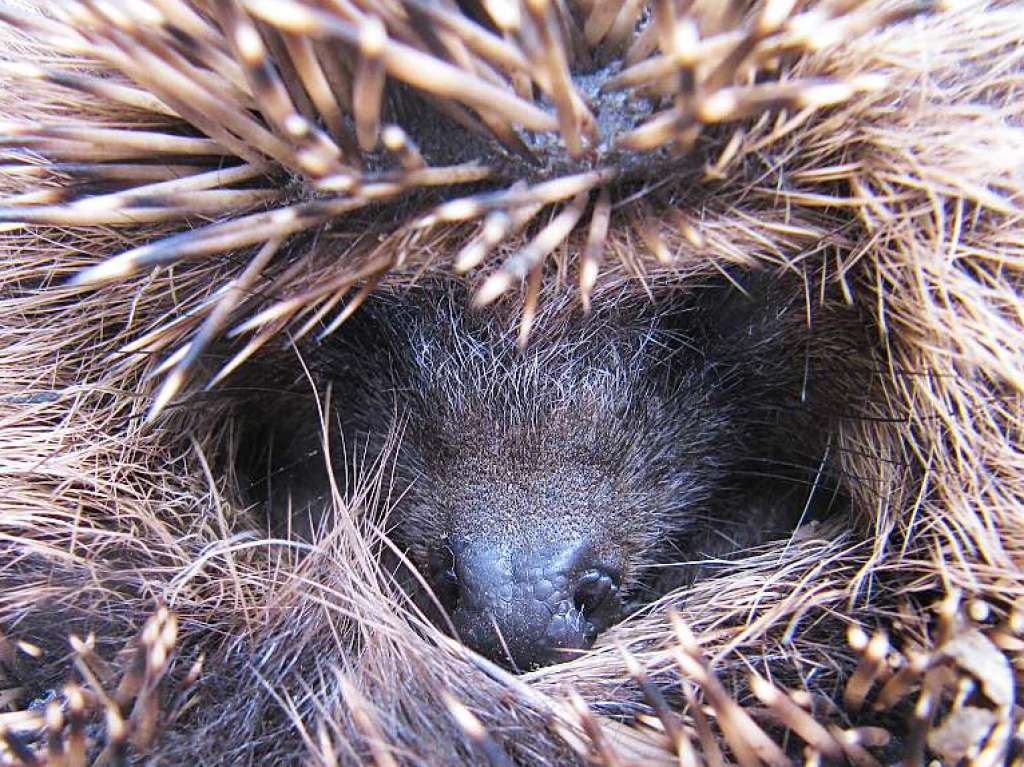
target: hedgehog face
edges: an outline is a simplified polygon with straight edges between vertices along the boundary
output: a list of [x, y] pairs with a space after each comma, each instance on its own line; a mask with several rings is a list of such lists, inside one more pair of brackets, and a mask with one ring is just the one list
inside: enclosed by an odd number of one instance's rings
[[[779, 513], [770, 512], [741, 477], [746, 472], [781, 477], [785, 472], [762, 464], [798, 465], [778, 424], [800, 421], [798, 413], [779, 420], [780, 399], [797, 398], [804, 379], [779, 381], [772, 370], [787, 355], [763, 317], [749, 317], [733, 299], [722, 301], [721, 290], [697, 300], [607, 301], [615, 309], [585, 317], [569, 301], [548, 300], [526, 348], [517, 345], [514, 317], [471, 310], [466, 291], [446, 284], [372, 298], [334, 340], [310, 353], [316, 377], [331, 385], [340, 444], [331, 448], [335, 457], [364, 451], [375, 458], [391, 451], [397, 493], [388, 522], [392, 537], [420, 571], [446, 615], [437, 617], [473, 649], [512, 668], [525, 669], [568, 659], [588, 648], [648, 586], [652, 567], [696, 560], [747, 546], [778, 522]], [[310, 508], [323, 493], [302, 471], [291, 471], [288, 506]], [[806, 493], [792, 504], [803, 511]], [[396, 447], [388, 435], [401, 434]]]
[[[654, 448], [660, 436], [638, 424], [652, 414], [600, 412], [581, 393], [567, 398], [558, 409], [521, 418], [507, 410], [507, 403], [472, 402], [461, 419], [427, 420], [417, 425], [410, 415], [403, 453], [420, 471], [396, 512], [395, 540], [404, 545], [426, 575], [462, 641], [488, 657], [521, 669], [568, 659], [591, 646], [598, 634], [616, 622], [659, 544], [687, 528], [689, 516], [704, 503], [709, 480], [694, 451], [689, 456], [666, 441]], [[650, 449], [674, 452], [674, 474], [644, 464], [651, 460]], [[627, 421], [637, 426], [636, 431], [624, 429]]]

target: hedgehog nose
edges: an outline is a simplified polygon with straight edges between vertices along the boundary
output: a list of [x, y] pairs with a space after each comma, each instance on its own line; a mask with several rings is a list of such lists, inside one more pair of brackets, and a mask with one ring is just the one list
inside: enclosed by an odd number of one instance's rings
[[449, 606], [450, 615], [461, 640], [476, 651], [499, 663], [523, 670], [568, 660], [590, 648], [598, 635], [618, 619], [621, 608], [618, 571], [600, 559], [586, 542], [578, 541], [568, 545], [513, 551], [497, 551], [486, 547], [462, 546], [454, 548], [454, 588], [450, 593], [454, 598]]

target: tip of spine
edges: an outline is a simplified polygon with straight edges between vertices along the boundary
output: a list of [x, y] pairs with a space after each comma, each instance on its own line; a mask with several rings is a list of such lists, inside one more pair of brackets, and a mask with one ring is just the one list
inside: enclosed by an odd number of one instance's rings
[[128, 277], [136, 271], [133, 260], [116, 257], [79, 271], [68, 280], [67, 285], [71, 287], [80, 287], [93, 286]]

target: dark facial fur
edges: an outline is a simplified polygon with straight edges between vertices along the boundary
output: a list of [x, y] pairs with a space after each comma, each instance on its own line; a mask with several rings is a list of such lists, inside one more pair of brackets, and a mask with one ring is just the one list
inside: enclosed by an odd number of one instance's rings
[[[586, 318], [569, 296], [549, 295], [524, 351], [517, 348], [517, 307], [474, 312], [464, 288], [440, 283], [375, 296], [329, 341], [305, 353], [317, 389], [331, 388], [329, 453], [342, 492], [351, 485], [353, 456], [367, 467], [387, 455], [385, 470], [394, 472], [390, 534], [428, 581], [455, 632], [466, 644], [498, 661], [521, 669], [567, 659], [592, 644], [629, 607], [699, 574], [700, 562], [790, 531], [801, 514], [828, 506], [836, 496], [827, 450], [833, 417], [822, 404], [823, 389], [833, 410], [843, 383], [820, 378], [835, 350], [808, 329], [805, 305], [781, 301], [768, 279], [751, 280], [744, 295], [727, 283], [650, 300], [636, 289], [599, 302], [595, 314]], [[272, 518], [311, 538], [330, 496], [318, 422], [309, 396], [276, 415], [267, 486]], [[677, 564], [666, 576], [656, 565]]]

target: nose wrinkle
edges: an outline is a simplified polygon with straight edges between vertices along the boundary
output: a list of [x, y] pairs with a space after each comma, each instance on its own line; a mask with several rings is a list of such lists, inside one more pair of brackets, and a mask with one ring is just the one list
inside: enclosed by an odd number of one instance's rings
[[592, 626], [575, 606], [563, 583], [561, 588], [546, 581], [537, 585], [547, 598], [539, 597], [538, 590], [526, 582], [503, 587], [491, 598], [482, 600], [477, 609], [459, 608], [453, 617], [456, 626], [467, 644], [486, 655], [493, 657], [509, 655], [516, 666], [525, 667], [552, 660], [552, 652], [574, 648], [585, 649], [591, 644], [596, 634]]
[[485, 554], [477, 557], [466, 557], [459, 573], [463, 588], [464, 604], [471, 609], [490, 609], [501, 615], [513, 616], [517, 608], [530, 607], [532, 612], [544, 609], [549, 616], [554, 616], [571, 607], [570, 578], [562, 558], [549, 559], [542, 565], [514, 566], [511, 562], [511, 557]]
[[[597, 629], [577, 602], [576, 593], [580, 566], [586, 559], [580, 544], [519, 557], [503, 552], [465, 550], [457, 557], [462, 593], [459, 605], [452, 617], [463, 642], [494, 659], [507, 660], [509, 655], [516, 666], [525, 667], [568, 658], [564, 651], [589, 648], [596, 637]], [[582, 583], [593, 582], [592, 569], [583, 571]]]

